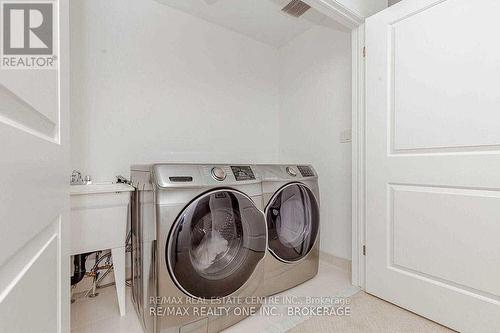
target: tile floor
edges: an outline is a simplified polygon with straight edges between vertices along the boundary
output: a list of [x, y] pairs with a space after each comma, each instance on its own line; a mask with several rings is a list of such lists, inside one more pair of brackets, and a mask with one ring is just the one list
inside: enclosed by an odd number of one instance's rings
[[95, 298], [80, 299], [71, 305], [71, 333], [143, 333], [141, 326], [132, 304], [131, 295], [131, 289], [127, 287], [126, 314], [124, 317], [120, 317], [116, 295], [116, 288], [114, 286], [105, 288], [99, 290], [99, 296]]
[[360, 292], [350, 298], [351, 315], [342, 317], [328, 316], [316, 316], [302, 322], [290, 329], [287, 333], [300, 333], [319, 332], [330, 333], [338, 332], [361, 333], [396, 333], [407, 332], [430, 333], [453, 333], [455, 332], [434, 322], [425, 319], [417, 315], [363, 292]]
[[[352, 307], [352, 315], [347, 317], [339, 317], [334, 321], [326, 322], [333, 318], [293, 316], [271, 316], [260, 313], [252, 317], [247, 318], [235, 325], [227, 329], [223, 333], [259, 332], [268, 333], [280, 333], [289, 331], [298, 332], [317, 331], [320, 326], [322, 331], [334, 332], [339, 331], [337, 327], [342, 327], [341, 331], [358, 332], [366, 332], [366, 327], [385, 328], [376, 332], [398, 332], [398, 327], [411, 327], [420, 332], [434, 332], [436, 325], [423, 318], [381, 300], [376, 305], [372, 304], [374, 298], [363, 293], [358, 293], [360, 289], [350, 285], [350, 273], [326, 262], [321, 262], [318, 275], [314, 278], [299, 286], [282, 293], [278, 296], [294, 296], [299, 297], [312, 296], [348, 298], [354, 301]], [[99, 290], [100, 295], [93, 299], [81, 299], [73, 304], [71, 308], [71, 321], [72, 333], [142, 333], [142, 329], [132, 304], [130, 288], [127, 288], [127, 303], [126, 316], [120, 318], [114, 286]], [[375, 309], [385, 309], [381, 313], [377, 313], [365, 326], [361, 325], [364, 318]], [[374, 326], [377, 317], [380, 322]], [[359, 312], [358, 317], [353, 312]], [[286, 308], [282, 306], [280, 311]], [[389, 322], [393, 325], [387, 326]]]
[[[350, 280], [350, 273], [328, 263], [321, 261], [318, 275], [314, 278], [296, 287], [277, 295], [283, 298], [288, 296], [301, 298], [306, 296], [313, 297], [348, 297], [358, 292], [359, 288], [352, 286]], [[223, 333], [231, 333], [252, 332], [275, 333], [285, 332], [307, 319], [306, 317], [272, 316], [265, 316], [260, 312], [256, 316], [250, 317], [223, 331]], [[286, 309], [281, 305], [279, 313], [286, 313]]]
[[[81, 299], [71, 305], [71, 323], [72, 333], [143, 333], [131, 301], [131, 290], [127, 287], [127, 302], [126, 315], [120, 318], [114, 286], [99, 290], [100, 295], [93, 299]], [[303, 296], [325, 296], [325, 290], [332, 296], [343, 292], [350, 294], [355, 293], [358, 289], [351, 286], [349, 273], [325, 262], [321, 262], [319, 273], [316, 277], [305, 283], [284, 293], [284, 295]], [[290, 322], [283, 326], [281, 317], [269, 317], [259, 315], [248, 318], [224, 331], [224, 333], [259, 332], [263, 332], [271, 328], [280, 331], [280, 327], [290, 326]]]

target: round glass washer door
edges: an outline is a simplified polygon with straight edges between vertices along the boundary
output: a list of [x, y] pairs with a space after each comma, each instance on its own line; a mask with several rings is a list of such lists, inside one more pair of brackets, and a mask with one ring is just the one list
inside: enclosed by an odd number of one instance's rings
[[319, 212], [319, 205], [312, 191], [306, 185], [299, 183], [290, 183], [278, 190], [271, 199], [265, 210], [268, 232], [268, 246], [271, 253], [278, 259], [285, 262], [294, 262], [298, 261], [307, 255], [311, 250], [314, 245], [318, 234], [320, 217]]
[[246, 283], [254, 271], [259, 261], [263, 259], [266, 249], [266, 224], [264, 215], [255, 205], [249, 197], [238, 191], [230, 189], [218, 189], [202, 194], [186, 206], [177, 218], [171, 230], [167, 241], [166, 252], [166, 262], [170, 274], [176, 284], [183, 292], [192, 297], [201, 298], [212, 298], [229, 296]]

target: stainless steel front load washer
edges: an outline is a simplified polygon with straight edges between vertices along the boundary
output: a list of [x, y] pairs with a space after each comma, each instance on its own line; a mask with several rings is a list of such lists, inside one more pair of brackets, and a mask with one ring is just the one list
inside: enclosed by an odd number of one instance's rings
[[[138, 189], [134, 194], [132, 220], [132, 278], [133, 299], [138, 314], [146, 333], [187, 332], [217, 332], [245, 318], [245, 310], [227, 314], [195, 311], [191, 307], [215, 308], [222, 305], [213, 299], [240, 297], [240, 301], [262, 296], [262, 286], [264, 275], [264, 257], [266, 252], [267, 238], [265, 217], [262, 212], [262, 195], [261, 180], [253, 166], [237, 165], [154, 164], [133, 166], [131, 172], [132, 183]], [[174, 309], [190, 307], [189, 314], [173, 313]], [[243, 304], [239, 307], [259, 307], [254, 304]]]
[[320, 213], [318, 175], [311, 165], [259, 165], [257, 169], [262, 178], [263, 195], [268, 232], [268, 253], [265, 259], [265, 276], [263, 291], [265, 295], [272, 295], [288, 289], [300, 284], [315, 276], [318, 272], [319, 260], [319, 243]]

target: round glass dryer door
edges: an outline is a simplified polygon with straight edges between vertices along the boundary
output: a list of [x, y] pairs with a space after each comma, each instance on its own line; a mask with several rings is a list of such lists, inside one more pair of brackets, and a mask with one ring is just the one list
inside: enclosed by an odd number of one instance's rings
[[259, 261], [264, 257], [266, 249], [266, 224], [264, 215], [255, 205], [249, 197], [240, 192], [229, 189], [220, 189], [205, 193], [194, 200], [181, 212], [174, 224], [169, 235], [166, 248], [166, 263], [172, 278], [180, 289], [190, 296], [200, 298], [212, 298], [228, 296], [245, 284], [252, 274]]
[[308, 254], [314, 245], [319, 229], [319, 206], [315, 197], [311, 190], [303, 184], [297, 183], [290, 183], [279, 189], [271, 199], [266, 209], [266, 216], [268, 231], [268, 244], [270, 252], [278, 259], [285, 262], [294, 262], [300, 260]]

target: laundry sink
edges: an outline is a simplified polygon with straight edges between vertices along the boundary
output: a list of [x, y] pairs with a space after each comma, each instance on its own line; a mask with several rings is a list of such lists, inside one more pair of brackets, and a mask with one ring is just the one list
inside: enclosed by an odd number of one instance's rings
[[125, 246], [126, 232], [130, 197], [130, 193], [135, 189], [131, 186], [126, 184], [104, 183], [100, 184], [80, 185], [70, 185], [71, 221], [71, 254], [76, 254]]
[[111, 249], [120, 314], [124, 316], [125, 312], [125, 249], [127, 224], [129, 217], [130, 192], [134, 191], [134, 187], [125, 184], [103, 183], [102, 184], [80, 185], [70, 185], [71, 226], [70, 249], [72, 255]]
[[70, 193], [73, 197], [73, 195], [93, 194], [110, 193], [132, 192], [135, 189], [129, 185], [121, 183], [94, 183], [96, 184], [72, 185], [70, 187]]

